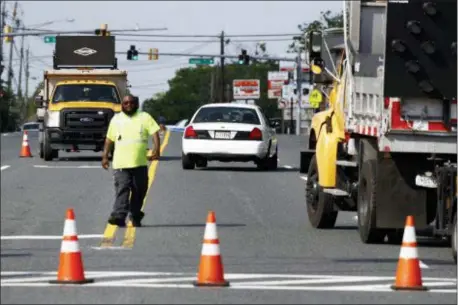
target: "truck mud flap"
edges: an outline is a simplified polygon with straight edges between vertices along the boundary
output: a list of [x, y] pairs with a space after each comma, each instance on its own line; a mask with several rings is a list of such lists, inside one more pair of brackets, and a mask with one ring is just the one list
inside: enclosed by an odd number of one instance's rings
[[383, 158], [379, 155], [377, 166], [376, 210], [376, 227], [381, 228], [391, 228], [402, 229], [405, 225], [405, 220], [408, 215], [414, 216], [416, 229], [427, 229], [427, 217], [426, 213], [427, 199], [427, 190], [415, 186], [416, 162], [412, 158], [412, 154], [408, 156], [400, 155], [392, 155], [392, 158]]

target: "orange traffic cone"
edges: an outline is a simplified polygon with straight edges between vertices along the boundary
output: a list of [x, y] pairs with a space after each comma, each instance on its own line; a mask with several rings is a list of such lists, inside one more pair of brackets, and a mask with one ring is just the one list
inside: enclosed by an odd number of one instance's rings
[[203, 245], [201, 252], [201, 256], [198, 276], [197, 281], [193, 282], [194, 286], [229, 286], [229, 282], [224, 279], [224, 273], [222, 261], [220, 253], [219, 242], [217, 232], [215, 212], [211, 211], [208, 214], [204, 236]]
[[28, 141], [28, 138], [27, 131], [24, 131], [22, 145], [20, 153], [20, 157], [32, 157], [31, 151], [30, 148]]
[[85, 278], [83, 265], [81, 252], [80, 252], [76, 228], [75, 218], [73, 209], [67, 209], [66, 218], [64, 226], [63, 238], [61, 246], [60, 259], [58, 270], [57, 279], [49, 281], [50, 283], [59, 284], [81, 284], [90, 283], [94, 281], [93, 279], [87, 279]]
[[395, 283], [390, 287], [394, 290], [428, 290], [422, 283], [422, 278], [420, 264], [418, 257], [414, 218], [413, 216], [407, 216], [399, 258], [398, 262]]

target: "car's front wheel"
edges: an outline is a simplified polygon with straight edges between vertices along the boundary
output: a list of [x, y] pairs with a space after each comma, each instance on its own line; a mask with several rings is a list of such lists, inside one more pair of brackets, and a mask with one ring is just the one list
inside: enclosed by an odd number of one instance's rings
[[186, 170], [194, 169], [196, 164], [195, 165], [195, 161], [188, 155], [184, 155], [186, 154], [182, 153], [182, 168]]

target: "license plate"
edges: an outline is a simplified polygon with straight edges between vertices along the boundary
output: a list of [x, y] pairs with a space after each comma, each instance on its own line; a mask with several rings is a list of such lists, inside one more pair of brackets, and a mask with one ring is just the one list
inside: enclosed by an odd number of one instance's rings
[[231, 137], [231, 133], [229, 132], [221, 132], [215, 131], [215, 133], [214, 138], [217, 139], [230, 139]]
[[417, 175], [415, 179], [415, 182], [417, 186], [419, 186], [427, 188], [437, 188], [437, 184], [434, 178], [432, 177], [420, 175]]
[[414, 123], [413, 124], [412, 129], [418, 131], [428, 131], [428, 121], [424, 121], [416, 120], [412, 122]]

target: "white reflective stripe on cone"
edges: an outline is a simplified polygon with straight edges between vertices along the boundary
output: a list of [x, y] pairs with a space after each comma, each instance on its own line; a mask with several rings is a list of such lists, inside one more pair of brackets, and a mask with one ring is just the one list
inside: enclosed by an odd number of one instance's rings
[[220, 253], [219, 244], [208, 244], [204, 243], [202, 249], [202, 251], [201, 255], [208, 256], [215, 256], [220, 255]]
[[65, 222], [63, 236], [75, 236], [77, 235], [76, 226], [75, 220], [73, 220], [69, 219], [71, 220], [66, 220]]
[[403, 237], [403, 242], [412, 243], [416, 242], [416, 239], [415, 228], [410, 226], [406, 226], [408, 227], [405, 227]]
[[207, 223], [205, 229], [204, 235], [204, 239], [217, 239], [217, 230], [216, 223]]
[[418, 257], [418, 252], [416, 247], [408, 247], [402, 246], [401, 249], [400, 253], [399, 258], [404, 259], [417, 259]]
[[71, 241], [63, 240], [61, 246], [61, 252], [70, 253], [80, 252], [80, 250], [79, 245], [77, 241]]

